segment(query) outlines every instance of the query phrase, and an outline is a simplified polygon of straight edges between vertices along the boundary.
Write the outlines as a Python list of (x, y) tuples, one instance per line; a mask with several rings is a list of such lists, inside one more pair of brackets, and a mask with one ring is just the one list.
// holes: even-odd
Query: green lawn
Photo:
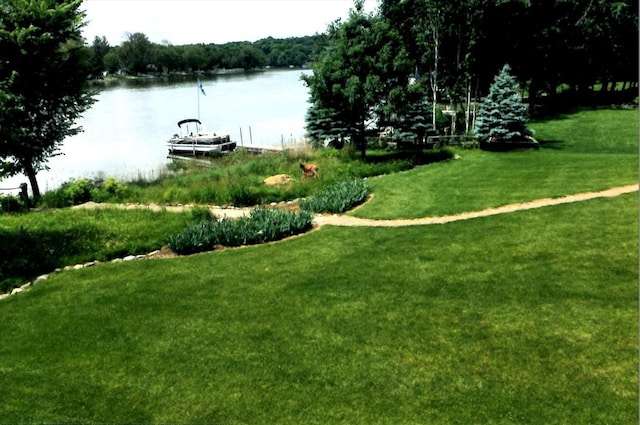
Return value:
[(49, 273), (58, 268), (98, 260), (103, 261), (130, 255), (145, 254), (158, 249), (167, 243), (167, 235), (181, 231), (189, 224), (200, 219), (196, 212), (182, 214), (170, 213), (165, 211), (104, 209), (89, 210), (55, 209), (16, 215), (6, 214), (0, 215), (0, 293), (6, 292), (41, 274)]
[(328, 228), (280, 243), (171, 260), (153, 260), (64, 273), (24, 294), (2, 301), (0, 323), (2, 329), (0, 415), (8, 423), (435, 423), (637, 423), (638, 293), (637, 194), (442, 225), (396, 229)]
[[(355, 228), (329, 227), (277, 243), (171, 259), (112, 264), (58, 274), (22, 294), (0, 301), (0, 423), (154, 423), (301, 424), (351, 423), (376, 424), (579, 424), (637, 424), (638, 418), (638, 193), (439, 225), (398, 228)], [(638, 151), (611, 152), (595, 142), (591, 149), (544, 147), (540, 151), (499, 154), (460, 150), (461, 159), (371, 180), (375, 199), (356, 214), (374, 216), (383, 200), (401, 217), (411, 217), (414, 209), (436, 214), (597, 189), (637, 182), (630, 170)], [(600, 165), (602, 171), (576, 179), (573, 171)], [(534, 180), (514, 196), (517, 181), (524, 182), (525, 167)], [(470, 182), (456, 176), (479, 174), (482, 182)], [(575, 163), (541, 181), (545, 173)], [(468, 184), (447, 184), (457, 177)], [(549, 129), (548, 140), (561, 140)], [(436, 189), (445, 195), (425, 197)], [(428, 177), (426, 183), (407, 184)], [(404, 202), (391, 201), (396, 193)]]
[(374, 200), (351, 214), (361, 217), (381, 219), (400, 218), (416, 218), (451, 214), (549, 197), (556, 197), (588, 191), (595, 191), (638, 182), (638, 112), (634, 110), (587, 110), (560, 117), (557, 121), (543, 121), (530, 123), (543, 147), (539, 151), (496, 153), (473, 150), (458, 150), (459, 159), (425, 166), (390, 178), (374, 178), (370, 180), (374, 194)]

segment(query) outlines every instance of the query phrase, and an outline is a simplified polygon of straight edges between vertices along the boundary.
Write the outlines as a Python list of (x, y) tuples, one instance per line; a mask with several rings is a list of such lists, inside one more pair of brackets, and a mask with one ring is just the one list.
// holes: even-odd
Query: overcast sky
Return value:
[[(84, 37), (90, 45), (96, 36), (105, 37), (111, 46), (119, 45), (125, 38), (125, 33), (143, 32), (152, 43), (162, 43), (166, 41), (174, 45), (198, 43), (210, 43), (221, 44), (233, 41), (254, 41), (271, 36), (277, 38), (312, 35), (325, 32), (327, 25), (339, 18), (346, 19), (349, 11), (353, 6), (353, 0), (85, 0), (80, 8), (86, 12), (88, 24), (84, 29)], [(365, 8), (368, 13), (377, 7), (377, 0), (366, 0)]]

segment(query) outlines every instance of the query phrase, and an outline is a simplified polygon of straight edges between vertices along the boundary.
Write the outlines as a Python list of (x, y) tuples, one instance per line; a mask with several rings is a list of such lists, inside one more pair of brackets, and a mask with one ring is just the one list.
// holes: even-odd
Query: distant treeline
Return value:
[(283, 68), (288, 67), (301, 67), (310, 62), (320, 44), (319, 39), (324, 36), (319, 35), (281, 39), (267, 38), (254, 42), (232, 42), (224, 44), (195, 44), (174, 46), (170, 44), (159, 44), (150, 42), (147, 36), (142, 33), (127, 34), (126, 40), (119, 46), (110, 46), (105, 37), (95, 37), (91, 45), (87, 46), (90, 69), (90, 73), (93, 78), (99, 78), (106, 73), (110, 74), (123, 73), (135, 75), (142, 74), (164, 74), (168, 73), (206, 71), (222, 69), (255, 69), (269, 67)]

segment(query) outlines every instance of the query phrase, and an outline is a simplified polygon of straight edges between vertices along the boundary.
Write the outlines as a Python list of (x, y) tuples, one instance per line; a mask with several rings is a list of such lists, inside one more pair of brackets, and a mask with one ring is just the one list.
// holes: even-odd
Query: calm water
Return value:
[[(49, 162), (50, 170), (37, 173), (41, 191), (53, 189), (72, 178), (114, 177), (125, 181), (136, 177), (154, 178), (168, 161), (165, 143), (178, 130), (177, 121), (186, 118), (198, 118), (198, 108), (201, 121), (211, 130), (228, 134), (241, 146), (275, 146), (290, 145), (302, 140), (304, 133), (304, 119), (308, 106), (309, 91), (300, 80), (301, 70), (280, 70), (241, 74), (233, 74), (201, 77), (206, 95), (199, 95), (195, 77), (186, 77), (180, 81), (132, 82), (105, 88), (97, 97), (98, 101), (84, 115), (79, 122), (84, 132), (66, 140), (62, 148), (63, 155), (52, 158)], [(24, 176), (17, 176), (10, 179), (0, 180), (0, 188), (16, 187), (22, 182), (29, 182)]]

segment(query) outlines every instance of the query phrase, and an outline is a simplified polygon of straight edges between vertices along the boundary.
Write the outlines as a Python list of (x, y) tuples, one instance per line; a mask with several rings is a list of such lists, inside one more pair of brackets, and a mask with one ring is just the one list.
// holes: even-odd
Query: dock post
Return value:
[(28, 187), (26, 183), (21, 183), (19, 187), (20, 187), (20, 197), (28, 209), (30, 207), (29, 202), (28, 191), (27, 189)]

